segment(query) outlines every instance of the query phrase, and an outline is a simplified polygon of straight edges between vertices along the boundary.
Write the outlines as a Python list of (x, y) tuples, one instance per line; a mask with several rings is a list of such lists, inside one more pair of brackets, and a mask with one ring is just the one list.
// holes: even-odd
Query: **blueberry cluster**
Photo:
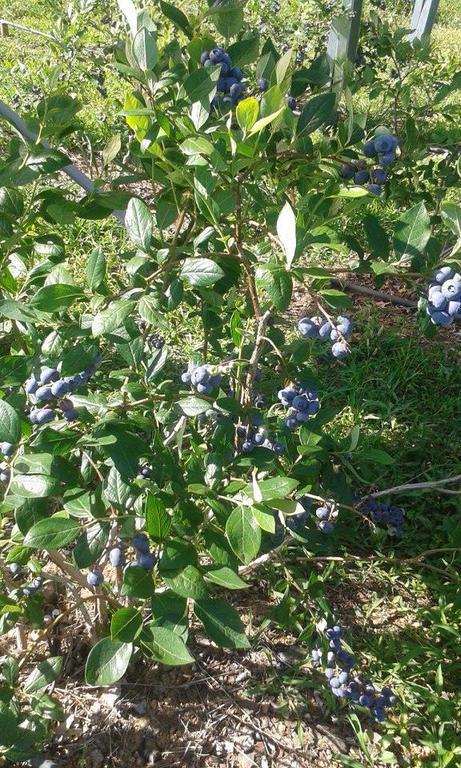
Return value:
[(0, 482), (7, 483), (9, 482), (11, 474), (9, 467), (3, 465), (0, 469)]
[[(332, 693), (339, 698), (347, 699), (362, 706), (366, 707), (371, 711), (378, 722), (384, 722), (386, 715), (386, 708), (394, 706), (398, 700), (389, 687), (383, 687), (378, 695), (374, 685), (368, 680), (362, 676), (352, 676), (351, 671), (355, 664), (355, 659), (353, 655), (341, 647), (344, 630), (340, 625), (335, 625), (326, 630), (325, 635), (329, 645), (329, 649), (326, 655), (325, 675), (328, 681)], [(323, 652), (321, 648), (315, 648), (312, 652), (312, 659), (315, 666), (320, 666), (322, 662)]]
[(220, 76), (217, 82), (217, 89), (219, 96), (215, 97), (212, 102), (215, 107), (221, 102), (234, 107), (243, 97), (246, 87), (243, 81), (243, 71), (238, 67), (234, 67), (230, 55), (221, 47), (217, 47), (209, 51), (204, 51), (200, 59), (201, 63), (204, 67), (221, 66)]
[(322, 341), (333, 341), (331, 349), (332, 355), (336, 358), (342, 358), (346, 356), (350, 353), (350, 348), (348, 342), (352, 332), (353, 324), (351, 318), (344, 316), (338, 316), (334, 324), (328, 319), (318, 316), (312, 317), (305, 317), (300, 320), (298, 324), (298, 329), (302, 336), (306, 338), (319, 339)]
[(41, 576), (38, 576), (33, 579), (31, 583), (23, 587), (22, 591), (25, 596), (28, 597), (34, 594), (40, 590), (43, 584), (43, 580)]
[(158, 350), (162, 349), (165, 343), (165, 341), (164, 337), (159, 334), (154, 334), (152, 335), (147, 337), (147, 341), (150, 346), (154, 349)]
[(152, 467), (146, 464), (142, 464), (144, 465), (140, 465), (138, 470), (137, 479), (148, 479), (151, 477), (152, 473)]
[(323, 502), (322, 506), (321, 506), (316, 509), (315, 514), (319, 530), (325, 533), (332, 533), (334, 529), (334, 524), (338, 516), (338, 509), (333, 501)]
[[(14, 453), (16, 449), (15, 445), (5, 441), (0, 443), (0, 453), (5, 457), (9, 457)], [(0, 471), (0, 482), (9, 482), (10, 478), (10, 470), (6, 462), (1, 464)]]
[(289, 408), (288, 416), (285, 421), (285, 425), (290, 429), (294, 429), (312, 417), (316, 415), (320, 408), (319, 398), (317, 392), (313, 389), (296, 384), (292, 384), (284, 389), (279, 390), (278, 397), (282, 404)]
[(150, 552), (150, 546), (148, 538), (144, 533), (136, 533), (132, 540), (132, 545), (135, 551), (136, 558), (136, 562), (131, 565), (137, 565), (148, 570), (152, 570), (156, 563), (157, 559), (155, 555)]
[(456, 319), (461, 319), (461, 273), (455, 271), (449, 266), (444, 266), (434, 271), (432, 281), (429, 286), (427, 312), (433, 324), (443, 327), (447, 327)]
[[(125, 549), (122, 542), (119, 542), (109, 550), (109, 561), (113, 568), (122, 568), (126, 565), (129, 566), (139, 566), (149, 571), (153, 569), (157, 561), (156, 556), (150, 552), (150, 546), (148, 538), (145, 534), (140, 532), (135, 534), (131, 543), (135, 553), (136, 560), (132, 562), (126, 563)], [(89, 586), (94, 587), (100, 586), (104, 580), (104, 576), (100, 567), (94, 567), (87, 573), (87, 582)]]
[[(57, 414), (55, 408), (58, 407), (62, 413), (62, 417), (68, 421), (74, 421), (78, 419), (78, 413), (71, 401), (64, 396), (72, 393), (81, 386), (87, 384), (96, 369), (97, 365), (93, 364), (80, 373), (65, 377), (61, 377), (58, 368), (44, 367), (38, 376), (32, 374), (23, 386), (32, 404), (39, 404), (39, 406), (31, 409), (29, 419), (32, 424), (43, 424), (53, 421)], [(56, 402), (60, 398), (65, 398), (57, 404)], [(41, 405), (46, 403), (49, 405)]]
[(405, 514), (403, 509), (399, 507), (380, 502), (375, 499), (370, 497), (360, 505), (360, 510), (363, 515), (369, 518), (378, 525), (387, 526), (392, 534), (399, 536), (401, 534), (405, 519)]
[(272, 440), (268, 437), (265, 427), (254, 424), (251, 426), (238, 425), (237, 429), (237, 436), (243, 440), (241, 448), (242, 448), (242, 452), (247, 453), (251, 451), (256, 447), (264, 447), (270, 449), (277, 455), (281, 455), (284, 451), (284, 447), (280, 442)]
[(183, 383), (190, 384), (191, 387), (200, 394), (204, 394), (208, 395), (220, 385), (222, 376), (218, 373), (214, 372), (214, 367), (208, 364), (200, 365), (199, 366), (189, 361), (187, 371), (180, 376)]
[(346, 180), (353, 180), (355, 184), (361, 185), (365, 185), (367, 190), (373, 195), (378, 196), (382, 193), (382, 188), (388, 180), (388, 174), (386, 170), (396, 159), (396, 152), (398, 145), (398, 138), (388, 132), (381, 132), (373, 138), (364, 143), (362, 150), (365, 157), (370, 160), (379, 161), (379, 166), (374, 162), (375, 167), (369, 168), (366, 161), (359, 159), (342, 163), (340, 170), (341, 177)]

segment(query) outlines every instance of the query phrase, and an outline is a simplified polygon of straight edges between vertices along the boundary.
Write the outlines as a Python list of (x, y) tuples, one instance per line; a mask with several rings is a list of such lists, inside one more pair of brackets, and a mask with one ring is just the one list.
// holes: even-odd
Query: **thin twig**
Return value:
[[(459, 482), (461, 482), (461, 474), (439, 480), (404, 484), (396, 486), (383, 490), (368, 494), (362, 498), (364, 500), (369, 497), (378, 498), (390, 494), (416, 490), (424, 490), (437, 488), (441, 492), (447, 491), (442, 486)], [(458, 493), (458, 491), (454, 491), (453, 493)]]
[(244, 386), (242, 387), (241, 400), (242, 405), (247, 405), (250, 403), (252, 390), (256, 375), (259, 361), (265, 341), (265, 333), (271, 315), (270, 311), (266, 311), (263, 316), (259, 319), (254, 347), (246, 374)]

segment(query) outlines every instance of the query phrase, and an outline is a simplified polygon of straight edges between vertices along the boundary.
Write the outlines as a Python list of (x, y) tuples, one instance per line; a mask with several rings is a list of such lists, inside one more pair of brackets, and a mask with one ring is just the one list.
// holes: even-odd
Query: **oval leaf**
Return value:
[(107, 637), (99, 641), (91, 650), (88, 656), (85, 668), (85, 677), (86, 683), (90, 685), (101, 686), (110, 685), (118, 681), (125, 673), (131, 657), (133, 648), (131, 643), (125, 643), (117, 639), (115, 641)]

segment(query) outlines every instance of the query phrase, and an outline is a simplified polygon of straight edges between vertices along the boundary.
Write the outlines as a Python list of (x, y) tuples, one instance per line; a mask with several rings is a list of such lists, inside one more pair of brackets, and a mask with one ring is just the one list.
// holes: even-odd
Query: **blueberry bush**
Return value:
[[(194, 16), (163, 0), (161, 26), (146, 13), (124, 3), (128, 36), (114, 50), (117, 71), (126, 91), (121, 111), (130, 135), (116, 135), (104, 150), (107, 166), (124, 150), (120, 174), (99, 179), (94, 190), (83, 197), (55, 177), (70, 161), (57, 147), (78, 128), (79, 101), (57, 88), (39, 102), (31, 126), (40, 138), (35, 142), (12, 138), (0, 167), (1, 317), (0, 432), (2, 508), (0, 630), (4, 635), (16, 628), (17, 652), (3, 659), (0, 699), (0, 754), (11, 761), (25, 760), (46, 740), (50, 723), (64, 717), (60, 705), (46, 690), (64, 671), (64, 656), (58, 652), (39, 661), (24, 679), (37, 647), (67, 615), (81, 611), (91, 643), (85, 665), (85, 682), (100, 687), (122, 679), (133, 659), (178, 666), (193, 663), (194, 634), (198, 631), (223, 648), (247, 650), (252, 642), (230, 592), (251, 588), (251, 573), (294, 540), (307, 547), (332, 536), (341, 517), (396, 540), (405, 524), (403, 509), (375, 498), (372, 478), (357, 476), (349, 461), (359, 434), (337, 441), (328, 429), (337, 412), (323, 400), (324, 385), (315, 362), (320, 357), (332, 368), (348, 365), (354, 354), (350, 297), (332, 283), (335, 253), (350, 261), (346, 268), (373, 275), (422, 275), (431, 285), (420, 297), (420, 330), (429, 336), (461, 316), (461, 280), (456, 261), (461, 241), (461, 207), (445, 196), (460, 174), (457, 153), (445, 154), (443, 182), (435, 189), (423, 180), (412, 184), (412, 167), (429, 163), (426, 146), (395, 111), (387, 125), (356, 109), (349, 86), (343, 99), (332, 84), (330, 68), (323, 53), (307, 67), (298, 67), (291, 49), (283, 52), (244, 25), (242, 2), (211, 3)], [(387, 683), (377, 685), (357, 671), (342, 628), (326, 605), (304, 636), (340, 708), (372, 715), (379, 723), (402, 705)], [(101, 220), (122, 209), (127, 237), (113, 263), (98, 244), (86, 257), (83, 272), (76, 277), (60, 230), (79, 220)], [(312, 313), (297, 322), (287, 313), (295, 286), (308, 285)], [(56, 589), (65, 594), (66, 609), (55, 614), (44, 609)], [(400, 208), (391, 239), (386, 230), (386, 205)], [(379, 468), (391, 460), (387, 452), (376, 448), (370, 458)], [(30, 627), (38, 631), (37, 639), (26, 641)]]

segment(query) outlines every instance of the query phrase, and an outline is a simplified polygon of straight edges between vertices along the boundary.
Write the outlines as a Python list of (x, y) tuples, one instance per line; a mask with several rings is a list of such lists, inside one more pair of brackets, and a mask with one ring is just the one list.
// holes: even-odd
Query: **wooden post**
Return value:
[(4, 20), (0, 20), (0, 37), (5, 37), (9, 36), (9, 32), (8, 25)]
[(360, 31), (360, 27), (363, 5), (363, 0), (343, 0), (344, 13), (333, 17), (328, 38), (327, 53), (332, 63), (332, 82), (335, 89), (341, 90), (344, 78), (344, 65), (348, 61), (353, 65), (355, 61), (357, 50)]
[(435, 20), (439, 4), (439, 0), (415, 0), (413, 8), (412, 17), (410, 26), (411, 30), (409, 37), (410, 40), (420, 40), (424, 37), (429, 37), (431, 33)]

